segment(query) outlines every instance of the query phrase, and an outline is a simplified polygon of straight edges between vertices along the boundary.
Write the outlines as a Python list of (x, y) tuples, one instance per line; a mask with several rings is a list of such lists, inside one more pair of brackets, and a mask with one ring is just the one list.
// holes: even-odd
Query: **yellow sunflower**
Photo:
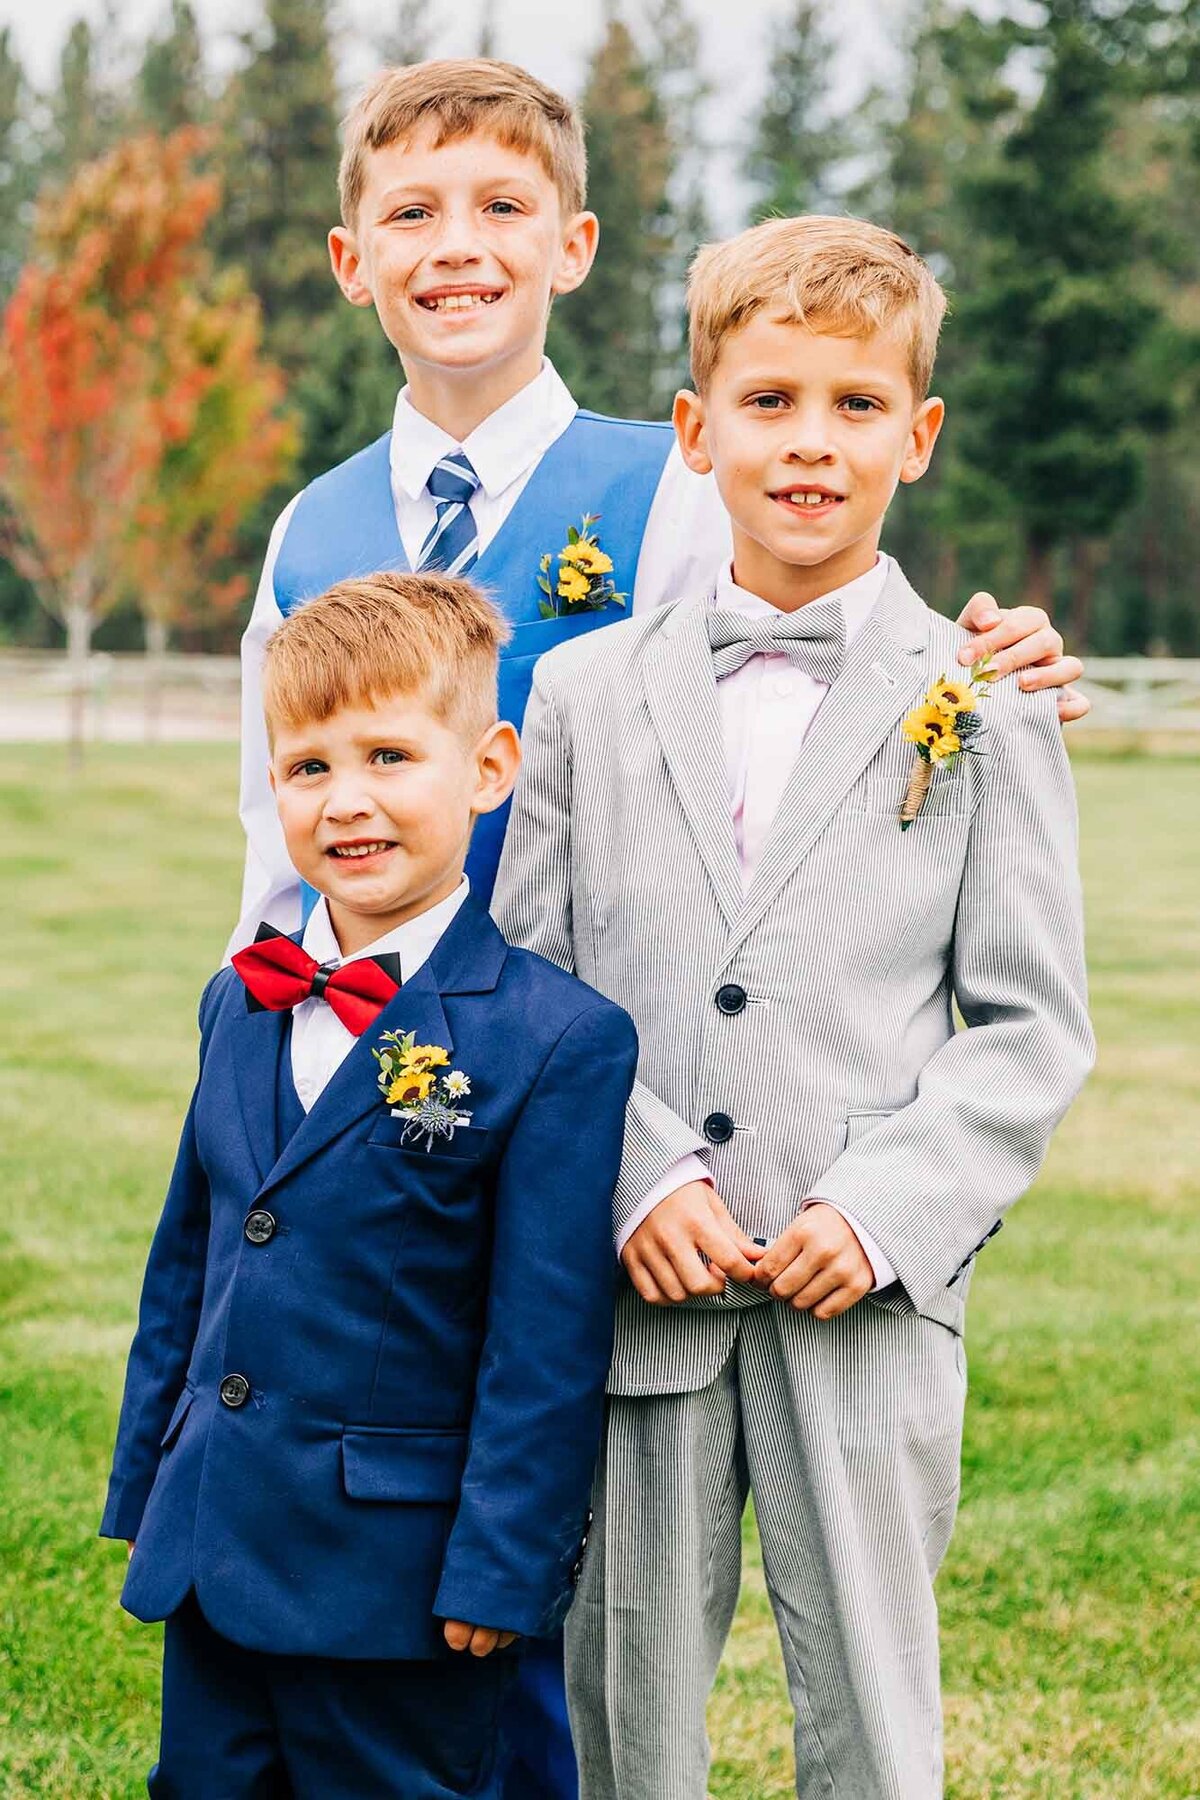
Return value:
[(587, 598), (590, 588), (589, 578), (580, 570), (571, 566), (565, 566), (561, 569), (557, 585), (557, 592), (560, 597), (570, 602), (580, 601)]
[(413, 1046), (402, 1058), (401, 1071), (417, 1073), (443, 1066), (450, 1061), (446, 1050), (436, 1045)]
[(409, 1070), (397, 1075), (387, 1090), (386, 1100), (389, 1105), (405, 1105), (419, 1103), (427, 1097), (437, 1079), (432, 1072)]
[(939, 761), (961, 749), (960, 739), (954, 729), (952, 716), (940, 706), (928, 702), (909, 714), (901, 728), (904, 739), (927, 749), (932, 760)]
[(974, 711), (976, 707), (975, 697), (969, 683), (941, 677), (928, 691), (926, 703), (939, 708), (950, 715)]
[(562, 559), (590, 575), (602, 575), (612, 572), (613, 566), (612, 559), (596, 545), (585, 541), (580, 541), (562, 553)]

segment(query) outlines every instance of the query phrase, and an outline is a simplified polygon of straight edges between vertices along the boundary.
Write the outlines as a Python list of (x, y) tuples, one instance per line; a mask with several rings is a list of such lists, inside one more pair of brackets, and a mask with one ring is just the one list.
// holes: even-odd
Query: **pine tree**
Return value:
[(701, 67), (701, 32), (685, 0), (656, 0), (648, 9), (646, 24), (649, 44), (648, 71), (665, 116), (670, 158), (664, 226), (667, 246), (657, 297), (660, 354), (656, 389), (650, 398), (653, 414), (665, 415), (676, 390), (689, 381), (685, 297), (687, 271), (698, 246), (709, 238), (713, 230), (706, 200), (710, 150), (705, 138), (704, 113), (712, 91)]
[(137, 103), (142, 119), (153, 129), (165, 135), (183, 126), (200, 123), (208, 113), (202, 48), (196, 15), (190, 0), (171, 0), (169, 27), (161, 36), (152, 37), (146, 45), (137, 81)]
[(850, 148), (849, 130), (832, 106), (828, 74), (836, 55), (836, 43), (824, 24), (825, 11), (817, 0), (794, 0), (793, 10), (781, 28), (771, 50), (767, 90), (761, 105), (756, 133), (745, 159), (745, 171), (755, 190), (754, 219), (837, 210), (837, 170)]
[(581, 107), (588, 128), (590, 204), (602, 220), (599, 259), (582, 290), (557, 303), (551, 322), (551, 354), (583, 402), (597, 409), (635, 417), (655, 416), (661, 354), (657, 301), (668, 271), (671, 246), (667, 192), (671, 173), (670, 144), (664, 110), (631, 32), (621, 19), (611, 13), (601, 42), (591, 61)]
[(426, 60), (432, 53), (436, 30), (430, 11), (430, 0), (398, 0), (393, 24), (377, 40), (379, 53), (385, 64), (396, 66), (408, 65)]
[(99, 46), (116, 41), (117, 26), (111, 0), (98, 33), (81, 17), (70, 28), (60, 56), (58, 86), (50, 98), (50, 125), (44, 143), (39, 173), (42, 179), (61, 184), (82, 164), (103, 153), (116, 141), (122, 124), (121, 107)]
[(976, 230), (976, 280), (960, 306), (960, 327), (973, 360), (959, 387), (960, 445), (965, 465), (962, 504), (1011, 510), (1023, 536), (1025, 593), (1047, 607), (1053, 598), (1053, 554), (1057, 546), (1107, 535), (1141, 489), (1147, 431), (1165, 423), (1160, 401), (1146, 379), (1145, 354), (1160, 318), (1138, 275), (1138, 219), (1113, 190), (1108, 164), (1117, 100), (1124, 87), (1130, 43), (1103, 0), (1054, 0), (1022, 35), (1041, 63), (1042, 85), (1032, 102), (1018, 102), (993, 168), (964, 176), (961, 190), (967, 218)]
[(226, 198), (214, 233), (219, 253), (243, 265), (264, 308), (269, 349), (289, 370), (305, 366), (313, 326), (338, 303), (327, 260), (326, 235), (337, 215), (336, 176), (339, 152), (336, 93), (327, 0), (266, 0), (265, 30), (242, 38), (248, 60), (229, 84), (222, 107), (222, 143), (218, 161)]
[(23, 239), (30, 226), (31, 203), (36, 184), (35, 153), (29, 119), (30, 95), (25, 73), (12, 42), (11, 28), (0, 29), (0, 305), (11, 293), (23, 256)]

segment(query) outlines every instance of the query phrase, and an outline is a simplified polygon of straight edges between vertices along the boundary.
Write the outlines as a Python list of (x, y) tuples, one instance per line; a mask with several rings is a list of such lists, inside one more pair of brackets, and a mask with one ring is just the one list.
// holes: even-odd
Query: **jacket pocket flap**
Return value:
[(170, 1449), (178, 1436), (194, 1398), (194, 1389), (186, 1384), (177, 1400), (167, 1427), (160, 1441), (160, 1447), (165, 1450)]
[(848, 1114), (846, 1122), (846, 1143), (848, 1148), (894, 1115), (889, 1109), (878, 1111), (861, 1111)]
[(458, 1500), (466, 1454), (467, 1433), (456, 1430), (347, 1428), (342, 1435), (343, 1480), (346, 1494), (355, 1499), (424, 1503), (452, 1503)]

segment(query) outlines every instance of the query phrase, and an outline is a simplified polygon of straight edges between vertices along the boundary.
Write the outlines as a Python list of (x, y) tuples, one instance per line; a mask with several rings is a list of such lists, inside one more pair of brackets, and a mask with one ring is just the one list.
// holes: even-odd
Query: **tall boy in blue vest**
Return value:
[[(313, 902), (289, 859), (269, 789), (260, 689), (263, 648), (282, 618), (334, 581), (380, 568), (468, 572), (491, 591), (513, 629), (501, 654), (500, 716), (521, 725), (536, 658), (554, 644), (689, 593), (731, 554), (728, 520), (713, 481), (687, 470), (670, 426), (605, 418), (580, 409), (543, 353), (550, 305), (583, 284), (597, 249), (599, 221), (585, 209), (586, 157), (581, 121), (567, 100), (515, 65), (482, 59), (438, 61), (381, 72), (348, 117), (339, 180), (342, 219), (328, 237), (335, 276), (351, 304), (374, 307), (406, 375), (389, 433), (309, 485), (285, 510), (274, 528), (244, 649), (241, 816), (249, 839), (241, 921), (232, 947), (246, 943), (262, 918), (293, 931)], [(510, 1712), (517, 1747), (508, 1800), (572, 1800), (575, 1778), (558, 1649), (527, 1654)], [(1003, 615), (987, 595), (975, 595), (962, 620), (977, 636), (962, 659), (994, 652), (1000, 673), (1024, 667), (1024, 684), (1064, 688), (1081, 670), (1042, 611), (1024, 606)], [(490, 895), (507, 815), (505, 807), (478, 822), (466, 866), (476, 895)], [(1087, 701), (1065, 688), (1058, 705), (1063, 719), (1086, 712)]]
[(300, 940), (267, 929), (210, 982), (201, 1001), (201, 1071), (145, 1277), (102, 1533), (135, 1541), (122, 1601), (141, 1620), (165, 1620), (161, 1758), (149, 1782), (155, 1800), (366, 1800), (497, 1800), (499, 1714), (513, 1670), (512, 1639), (557, 1631), (579, 1566), (611, 1348), (615, 1281), (609, 1223), (637, 1042), (627, 1014), (537, 956), (509, 950), (462, 875), (471, 824), (507, 798), (520, 756), (514, 728), (496, 720), (496, 648), (507, 630), (493, 607), (463, 580), (386, 574), (337, 587), (285, 623), (268, 648), (266, 690), (274, 791), (291, 860), (321, 897)]

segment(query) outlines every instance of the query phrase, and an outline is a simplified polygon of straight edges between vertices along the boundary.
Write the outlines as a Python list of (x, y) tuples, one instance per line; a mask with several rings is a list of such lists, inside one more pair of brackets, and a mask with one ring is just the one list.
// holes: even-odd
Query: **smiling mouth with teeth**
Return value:
[(391, 842), (378, 841), (369, 843), (339, 846), (332, 846), (327, 854), (339, 859), (359, 859), (395, 848)]
[(500, 290), (483, 292), (457, 293), (430, 296), (420, 295), (414, 296), (418, 305), (428, 311), (443, 312), (472, 310), (493, 304), (501, 297)]
[(778, 492), (774, 497), (789, 505), (799, 508), (803, 508), (823, 506), (842, 501), (844, 496), (825, 491), (805, 490)]

